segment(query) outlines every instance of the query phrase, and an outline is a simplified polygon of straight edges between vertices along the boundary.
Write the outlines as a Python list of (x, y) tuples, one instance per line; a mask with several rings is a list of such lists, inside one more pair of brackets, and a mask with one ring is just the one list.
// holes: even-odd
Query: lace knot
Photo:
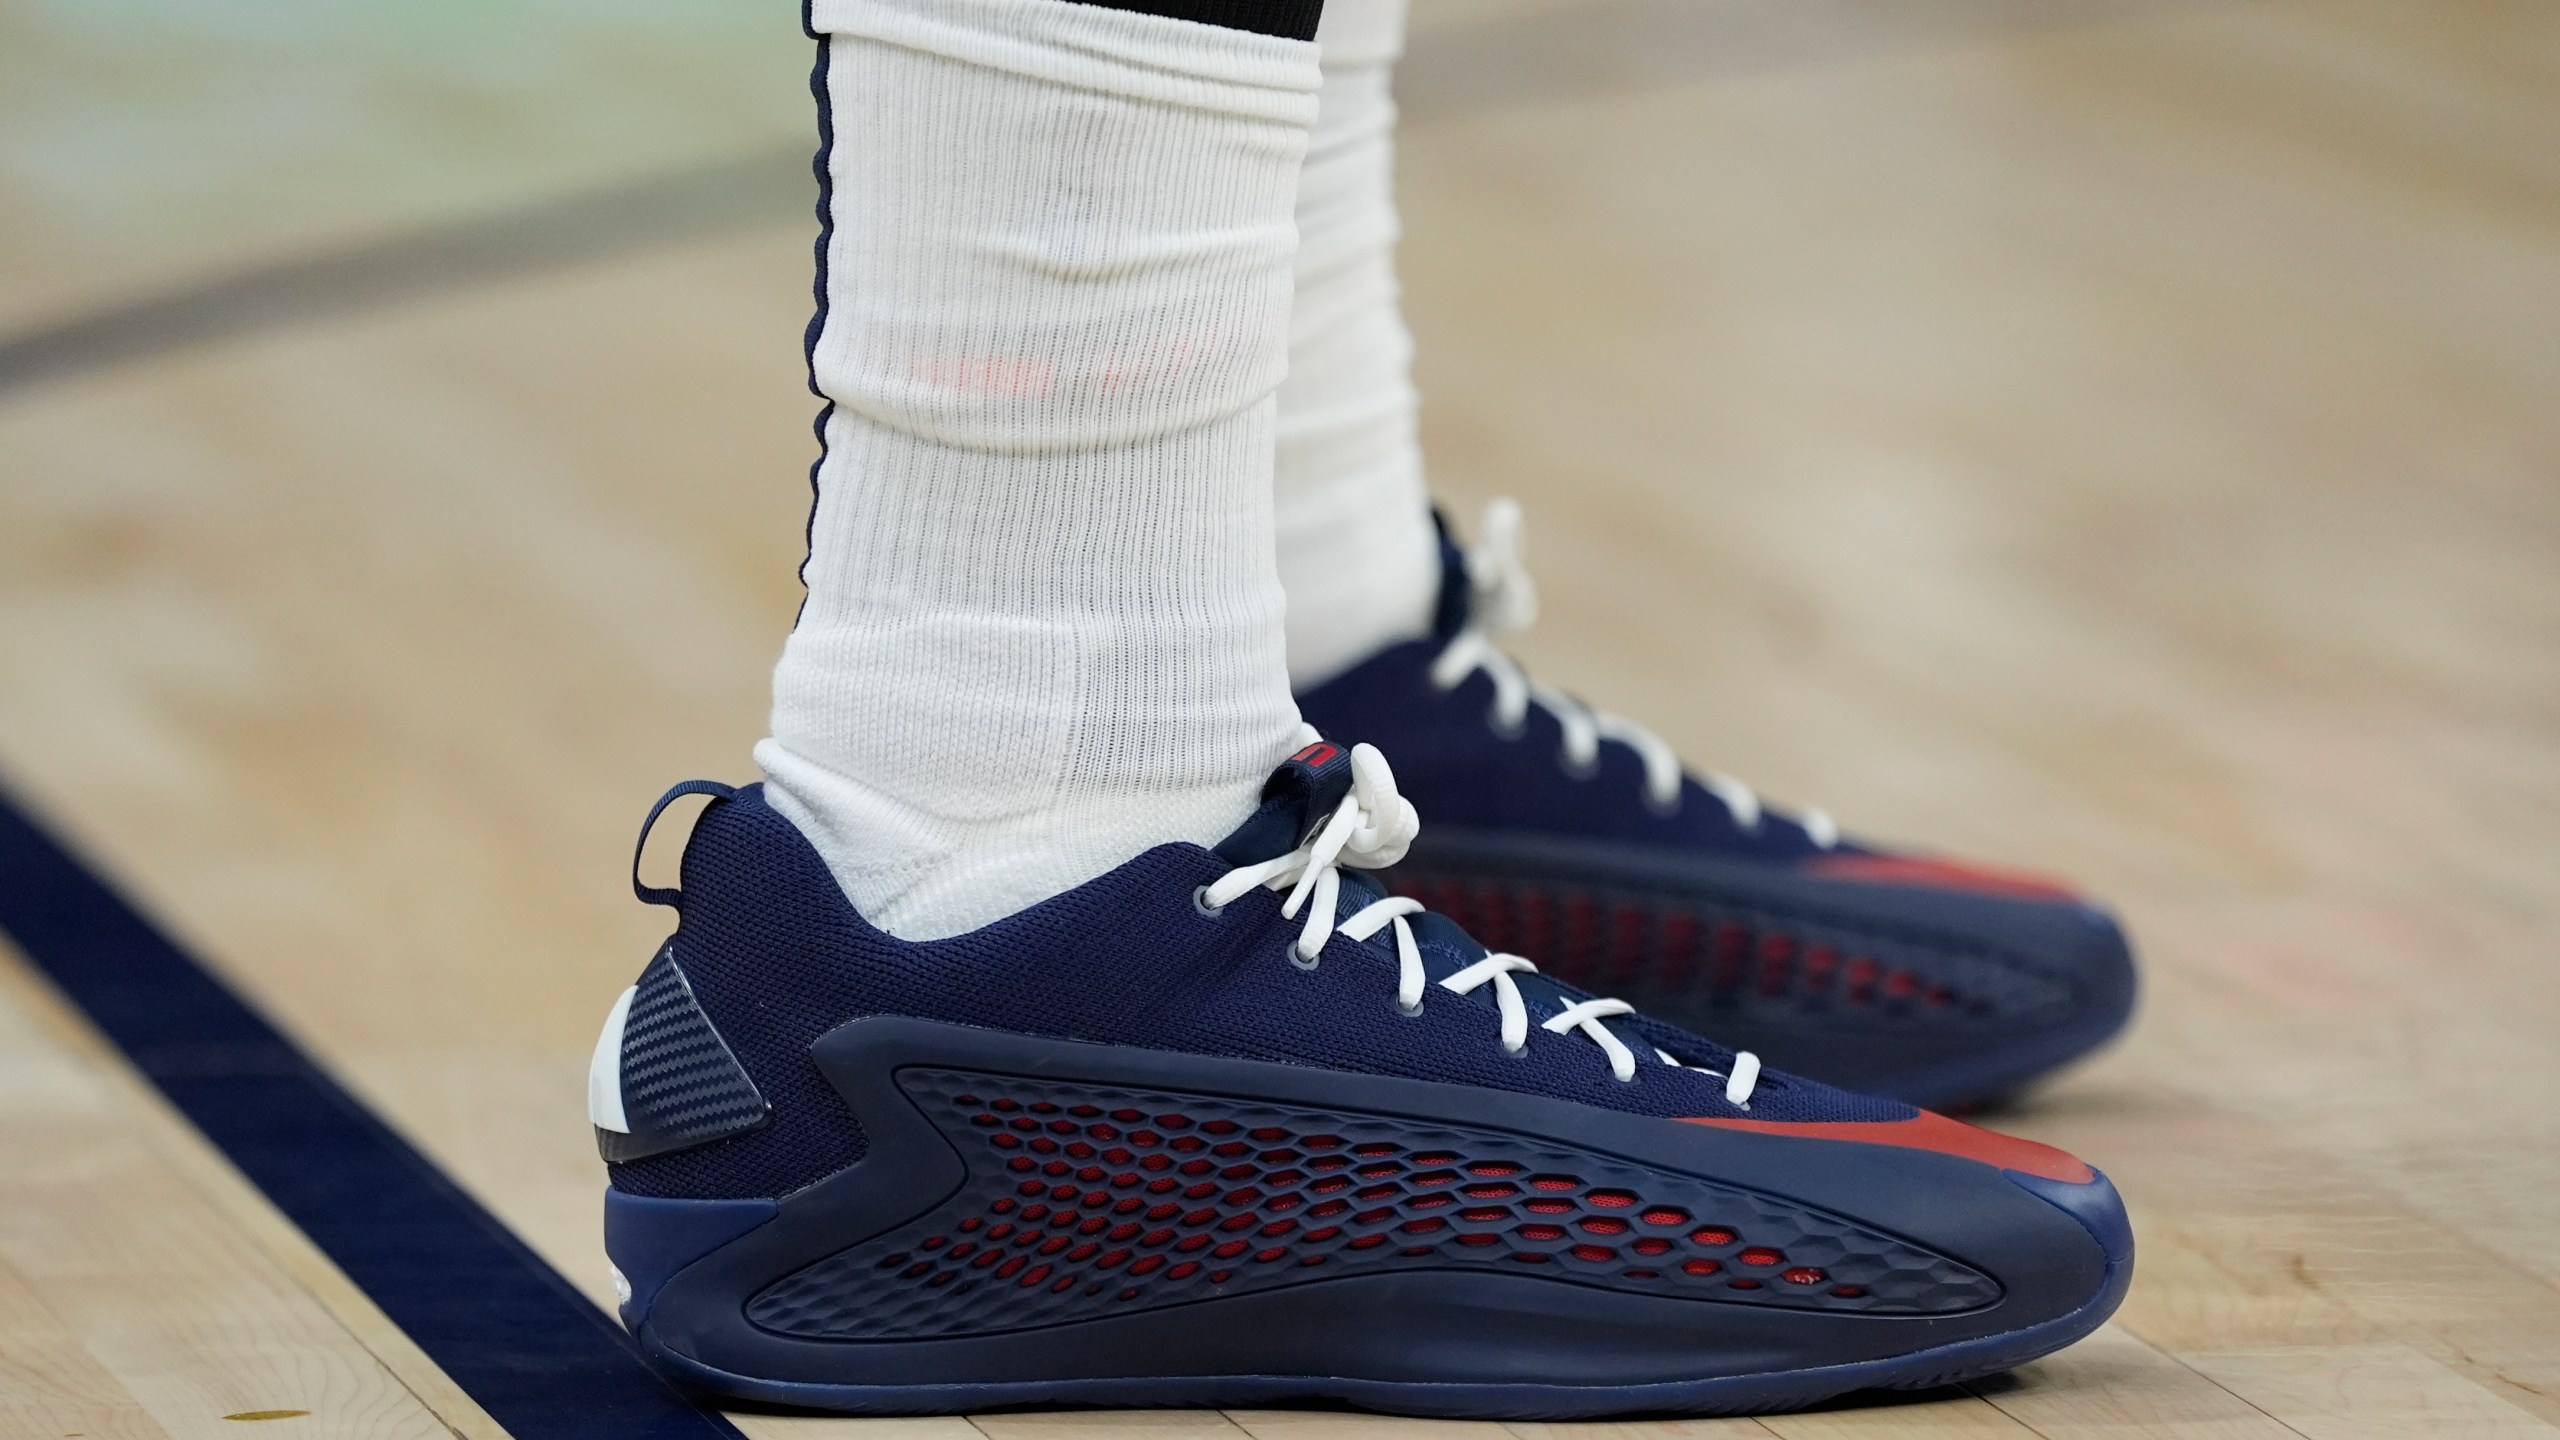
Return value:
[[(1294, 963), (1313, 969), (1333, 933), (1361, 942), (1391, 928), (1398, 961), (1398, 1004), (1406, 1014), (1420, 1014), (1427, 981), (1426, 966), (1406, 918), (1427, 908), (1411, 897), (1389, 895), (1337, 920), (1341, 868), (1378, 869), (1399, 863), (1419, 831), (1419, 813), (1397, 790), (1392, 771), (1381, 753), (1365, 743), (1351, 747), (1352, 785), (1333, 811), (1296, 849), (1272, 859), (1235, 868), (1203, 890), (1202, 900), (1214, 910), (1258, 886), (1289, 891), (1280, 909), (1285, 918), (1305, 917), (1293, 946)], [(1505, 1050), (1518, 1055), (1528, 1044), (1527, 1003), (1512, 976), (1538, 972), (1526, 957), (1492, 952), (1440, 980), (1441, 987), (1461, 996), (1491, 986)], [(1603, 1050), (1614, 1076), (1623, 1083), (1636, 1079), (1637, 1055), (1602, 1022), (1636, 1012), (1621, 1000), (1592, 998), (1570, 1003), (1541, 1024), (1550, 1034), (1579, 1034)], [(1725, 1092), (1731, 1102), (1744, 1106), (1757, 1075), (1757, 1061), (1743, 1054)], [(1669, 1055), (1656, 1051), (1664, 1064), (1679, 1066)]]

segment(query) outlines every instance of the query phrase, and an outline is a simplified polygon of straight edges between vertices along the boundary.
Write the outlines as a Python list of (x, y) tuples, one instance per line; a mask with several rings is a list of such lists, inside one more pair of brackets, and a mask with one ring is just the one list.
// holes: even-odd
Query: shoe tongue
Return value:
[(1348, 747), (1321, 739), (1302, 748), (1273, 771), (1262, 789), (1260, 804), (1250, 817), (1213, 849), (1215, 854), (1233, 865), (1253, 864), (1275, 858), (1299, 847), (1315, 828), (1330, 818), (1352, 786), (1352, 771)]

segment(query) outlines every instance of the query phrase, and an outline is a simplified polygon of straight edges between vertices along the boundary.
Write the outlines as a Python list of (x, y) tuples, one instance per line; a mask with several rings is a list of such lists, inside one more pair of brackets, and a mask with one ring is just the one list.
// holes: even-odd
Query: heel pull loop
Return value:
[(642, 883), (639, 871), (648, 838), (661, 813), (674, 801), (685, 796), (698, 794), (711, 795), (716, 801), (730, 799), (737, 792), (733, 786), (710, 780), (688, 780), (674, 785), (651, 807), (640, 829), (632, 864), (632, 883), (635, 896), (644, 903), (681, 909), (682, 897), (679, 887), (651, 887)]

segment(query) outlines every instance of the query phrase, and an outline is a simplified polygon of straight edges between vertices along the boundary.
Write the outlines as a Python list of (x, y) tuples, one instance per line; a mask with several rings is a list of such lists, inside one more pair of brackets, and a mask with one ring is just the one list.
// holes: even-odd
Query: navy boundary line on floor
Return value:
[(692, 1405), (647, 1368), (626, 1333), (435, 1165), (348, 1092), (265, 1017), (139, 911), (7, 792), (0, 788), (0, 928), (121, 1053), (465, 1392), (518, 1440), (743, 1440), (726, 1418)]

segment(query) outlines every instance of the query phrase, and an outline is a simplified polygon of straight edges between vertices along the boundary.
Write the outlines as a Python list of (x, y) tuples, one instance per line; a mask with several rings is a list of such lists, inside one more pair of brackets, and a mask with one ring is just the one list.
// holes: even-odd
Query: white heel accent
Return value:
[(610, 1009), (591, 1060), (587, 1090), (590, 1119), (596, 1128), (618, 1133), (630, 1133), (621, 1090), (621, 1062), (627, 1017), (636, 995), (636, 986), (624, 989)]

